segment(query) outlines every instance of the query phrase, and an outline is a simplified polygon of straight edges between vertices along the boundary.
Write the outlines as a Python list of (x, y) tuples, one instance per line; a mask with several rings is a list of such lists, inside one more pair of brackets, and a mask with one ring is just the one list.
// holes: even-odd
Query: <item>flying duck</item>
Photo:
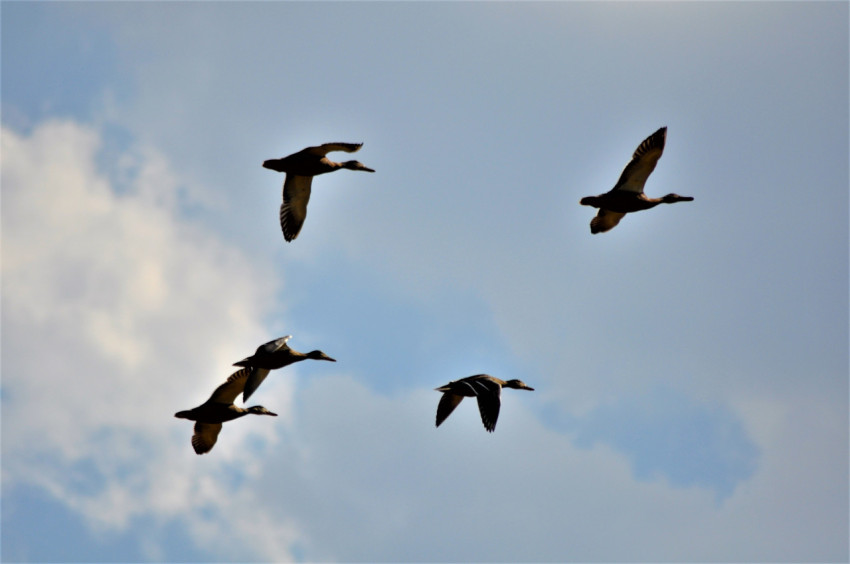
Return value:
[(287, 336), (271, 341), (260, 346), (253, 355), (235, 363), (233, 365), (250, 368), (250, 375), (244, 385), (243, 401), (247, 401), (267, 376), (271, 370), (278, 369), (293, 363), (309, 359), (335, 362), (337, 361), (318, 349), (305, 353), (301, 353), (290, 348), (286, 343), (293, 336)]
[(501, 390), (503, 388), (523, 389), (533, 391), (533, 389), (520, 380), (514, 379), (506, 381), (484, 374), (480, 374), (467, 377), (457, 381), (453, 381), (434, 390), (444, 393), (437, 408), (436, 421), (437, 428), (451, 414), (464, 397), (476, 397), (483, 425), (488, 432), (494, 432), (499, 414)]
[(239, 407), (233, 404), (238, 395), (242, 392), (249, 375), (250, 369), (241, 369), (230, 376), (224, 384), (220, 385), (206, 402), (190, 410), (176, 412), (175, 417), (196, 421), (191, 443), (197, 455), (208, 453), (215, 445), (223, 423), (250, 414), (278, 416), (262, 406), (253, 406), (246, 408)]
[(673, 203), (683, 201), (694, 201), (693, 197), (680, 196), (674, 193), (658, 198), (649, 198), (644, 193), (645, 182), (654, 169), (664, 149), (667, 127), (661, 127), (638, 146), (632, 158), (623, 171), (615, 187), (608, 192), (597, 196), (589, 196), (581, 199), (579, 204), (600, 208), (597, 214), (590, 222), (591, 234), (605, 232), (615, 227), (625, 214), (651, 208), (661, 203)]
[(313, 176), (330, 172), (343, 168), (371, 172), (376, 172), (357, 161), (333, 162), (326, 157), (327, 153), (335, 151), (356, 152), (361, 148), (362, 143), (328, 143), (317, 146), (309, 147), (283, 158), (266, 160), (262, 167), (286, 174), (283, 189), (283, 202), (280, 209), (280, 221), (284, 237), (287, 242), (294, 240), (298, 235), (306, 218), (307, 208), (311, 192), (311, 185)]

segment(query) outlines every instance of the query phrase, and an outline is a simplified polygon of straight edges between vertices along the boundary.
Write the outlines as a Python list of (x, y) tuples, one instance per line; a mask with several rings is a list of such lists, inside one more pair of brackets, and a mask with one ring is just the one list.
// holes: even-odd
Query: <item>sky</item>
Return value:
[[(848, 232), (848, 6), (847, 2), (459, 3), (2, 2), (1, 98), (2, 360), (2, 561), (7, 562), (390, 562), (846, 562), (848, 558)], [(277, 418), (251, 416), (226, 424), (213, 451), (200, 457), (191, 448), (192, 423), (172, 415), (200, 404), (260, 344), (290, 333), (296, 350), (322, 349), (337, 363), (306, 361), (272, 373), (250, 400), (280, 414)], [(296, 241), (285, 243), (278, 222), (283, 176), (260, 165), (317, 143), (364, 142), (354, 157), (377, 172), (341, 171), (315, 178), (306, 224)], [(641, 140), (667, 125), (667, 146), (645, 189), (650, 197), (675, 192), (695, 200), (628, 215), (609, 233), (590, 235), (591, 209), (578, 199), (610, 190)], [(437, 386), (478, 372), (527, 382), (534, 392), (505, 390), (497, 430), (487, 434), (470, 398), (436, 429)]]

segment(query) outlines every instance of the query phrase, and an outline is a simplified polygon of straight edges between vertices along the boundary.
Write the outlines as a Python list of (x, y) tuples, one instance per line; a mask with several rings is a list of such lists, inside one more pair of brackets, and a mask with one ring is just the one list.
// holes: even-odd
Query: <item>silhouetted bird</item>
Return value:
[(591, 233), (605, 232), (615, 227), (625, 214), (651, 208), (661, 203), (673, 203), (681, 201), (693, 201), (693, 197), (680, 196), (672, 193), (660, 198), (648, 198), (643, 191), (646, 180), (652, 172), (664, 150), (667, 127), (662, 127), (642, 142), (637, 149), (614, 188), (605, 194), (585, 197), (580, 200), (580, 204), (599, 208), (597, 215), (590, 221)]
[(451, 414), (464, 397), (476, 397), (483, 425), (488, 432), (493, 432), (499, 415), (501, 390), (503, 388), (523, 389), (533, 391), (534, 389), (528, 386), (520, 380), (515, 379), (506, 381), (484, 374), (480, 374), (453, 381), (434, 390), (444, 392), (437, 409), (436, 422), (437, 428)]
[(250, 367), (250, 374), (244, 386), (243, 401), (247, 400), (269, 374), (270, 370), (278, 369), (293, 363), (309, 359), (337, 362), (320, 350), (313, 350), (306, 354), (293, 350), (286, 343), (293, 336), (289, 335), (259, 346), (254, 354), (234, 364), (234, 366)]
[(327, 143), (319, 146), (309, 147), (283, 158), (267, 160), (263, 163), (263, 167), (280, 172), (286, 173), (283, 189), (283, 202), (280, 209), (280, 221), (285, 240), (292, 241), (297, 237), (305, 221), (311, 190), (312, 177), (337, 170), (341, 168), (374, 172), (374, 170), (355, 160), (338, 163), (327, 159), (326, 154), (333, 151), (357, 152), (363, 143)]
[(190, 442), (198, 455), (209, 452), (215, 445), (223, 423), (250, 414), (267, 415), (274, 416), (278, 415), (261, 406), (253, 406), (246, 408), (238, 407), (233, 404), (238, 395), (242, 392), (251, 370), (243, 369), (231, 375), (224, 384), (220, 385), (206, 402), (199, 406), (192, 409), (176, 413), (174, 417), (187, 419), (195, 421), (194, 433)]

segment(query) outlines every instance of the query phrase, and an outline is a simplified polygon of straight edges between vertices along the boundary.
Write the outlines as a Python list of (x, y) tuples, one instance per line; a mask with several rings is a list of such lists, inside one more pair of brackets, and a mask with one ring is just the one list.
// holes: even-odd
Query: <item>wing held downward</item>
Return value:
[(208, 423), (196, 422), (194, 428), (194, 433), (191, 440), (191, 444), (198, 455), (204, 454), (210, 451), (213, 447), (222, 428), (222, 423)]
[(439, 427), (442, 422), (450, 415), (463, 399), (463, 396), (458, 395), (447, 392), (442, 394), (442, 396), (438, 405), (436, 420), (436, 426)]
[(299, 176), (287, 174), (283, 187), (283, 202), (280, 209), (280, 222), (284, 237), (287, 242), (294, 240), (298, 235), (305, 221), (307, 212), (307, 206), (310, 199), (312, 176)]
[(250, 369), (250, 373), (244, 385), (243, 398), (243, 402), (247, 401), (249, 398), (270, 373), (270, 370), (262, 368), (253, 367)]
[(500, 411), (500, 403), (501, 388), (497, 386), (497, 389), (486, 392), (477, 393), (477, 401), (483, 425), (488, 432), (494, 432)]
[(591, 233), (594, 234), (608, 231), (617, 225), (622, 218), (627, 214), (624, 213), (614, 212), (600, 208), (596, 216), (590, 222)]

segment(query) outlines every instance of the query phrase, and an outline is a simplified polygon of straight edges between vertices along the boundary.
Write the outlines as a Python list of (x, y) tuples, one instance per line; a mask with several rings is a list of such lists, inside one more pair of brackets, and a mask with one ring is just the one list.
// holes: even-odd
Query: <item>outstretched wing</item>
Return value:
[(663, 152), (666, 140), (667, 127), (662, 127), (642, 142), (636, 150), (631, 160), (625, 168), (613, 190), (624, 190), (633, 192), (642, 193), (648, 176), (652, 173), (659, 159)]
[(262, 368), (253, 367), (250, 369), (250, 373), (244, 385), (243, 396), (243, 402), (246, 402), (253, 393), (270, 373), (270, 370)]
[(191, 440), (191, 444), (198, 455), (204, 454), (210, 451), (213, 447), (222, 428), (222, 423), (208, 423), (196, 422), (194, 428), (194, 433)]
[(463, 399), (463, 396), (453, 394), (449, 392), (444, 392), (438, 405), (436, 420), (436, 426), (439, 427), (442, 422), (450, 415)]
[(288, 335), (283, 337), (282, 337), (266, 343), (261, 347), (264, 353), (268, 354), (272, 354), (285, 348), (289, 348), (286, 342), (291, 339), (293, 335)]
[(590, 222), (591, 233), (594, 234), (608, 231), (617, 225), (622, 218), (626, 214), (612, 211), (600, 208), (596, 215)]
[(308, 204), (311, 192), (312, 176), (299, 176), (291, 174), (287, 174), (283, 187), (283, 202), (280, 209), (280, 221), (285, 240), (289, 242), (295, 239), (298, 235), (306, 218)]
[(475, 382), (475, 386), (477, 390), (476, 396), (483, 425), (488, 432), (494, 432), (500, 411), (501, 385), (485, 379), (482, 379)]
[(350, 153), (358, 151), (362, 147), (363, 143), (354, 143), (335, 142), (331, 143), (326, 143), (319, 146), (309, 147), (304, 150), (304, 152), (320, 156), (325, 156), (327, 153), (337, 151), (344, 151)]
[(242, 368), (229, 376), (225, 383), (219, 386), (213, 393), (208, 401), (219, 403), (223, 403), (228, 405), (233, 403), (241, 392), (242, 394), (251, 371), (251, 368)]

